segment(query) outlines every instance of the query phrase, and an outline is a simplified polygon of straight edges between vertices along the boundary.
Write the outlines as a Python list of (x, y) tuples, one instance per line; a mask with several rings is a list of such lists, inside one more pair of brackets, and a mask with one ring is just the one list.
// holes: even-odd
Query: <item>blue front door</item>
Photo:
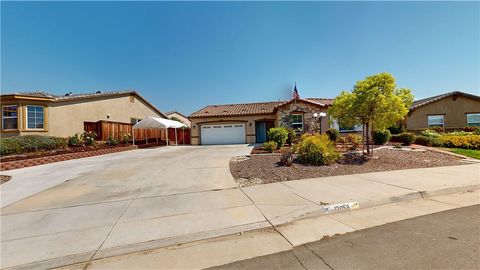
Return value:
[(266, 122), (256, 122), (255, 126), (256, 132), (256, 142), (258, 143), (262, 143), (266, 141), (267, 140), (266, 131)]

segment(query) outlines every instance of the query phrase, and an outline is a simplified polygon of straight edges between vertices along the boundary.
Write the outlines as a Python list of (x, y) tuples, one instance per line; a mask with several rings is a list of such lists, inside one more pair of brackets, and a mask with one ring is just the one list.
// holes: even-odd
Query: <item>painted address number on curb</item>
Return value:
[(355, 209), (359, 208), (359, 206), (358, 202), (350, 202), (348, 203), (336, 204), (324, 206), (324, 210), (326, 213), (334, 211), (342, 211)]

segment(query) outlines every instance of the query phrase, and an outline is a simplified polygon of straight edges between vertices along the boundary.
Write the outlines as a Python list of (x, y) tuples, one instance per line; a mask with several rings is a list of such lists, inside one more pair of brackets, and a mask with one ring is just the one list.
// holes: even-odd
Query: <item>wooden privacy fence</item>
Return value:
[[(132, 141), (132, 124), (128, 123), (114, 122), (101, 120), (97, 122), (84, 122), (84, 130), (88, 132), (94, 131), (97, 135), (96, 140), (101, 141), (106, 141), (110, 136), (115, 139), (123, 142), (124, 134), (129, 134), (130, 136), (129, 140)], [(141, 143), (156, 142), (157, 137), (159, 141), (166, 142), (165, 129), (157, 130), (159, 129), (134, 129), (136, 142)], [(189, 127), (184, 129), (177, 129), (177, 134), (178, 144), (190, 144), (190, 131)], [(170, 143), (175, 143), (175, 130), (171, 128), (168, 130), (168, 134)]]

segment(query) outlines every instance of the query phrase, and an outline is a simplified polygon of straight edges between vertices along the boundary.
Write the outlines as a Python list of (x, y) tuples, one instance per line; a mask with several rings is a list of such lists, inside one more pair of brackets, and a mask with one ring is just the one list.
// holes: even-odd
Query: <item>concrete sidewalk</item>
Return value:
[[(217, 185), (220, 190), (195, 186), (188, 187), (191, 192), (179, 193), (165, 193), (166, 186), (156, 182), (158, 189), (141, 189), (125, 192), (126, 185), (138, 185), (145, 182), (145, 187), (151, 186), (151, 179), (145, 176), (132, 178), (132, 182), (118, 183), (119, 192), (114, 199), (102, 197), (100, 201), (93, 201), (98, 195), (85, 197), (82, 205), (74, 205), (71, 199), (61, 201), (55, 200), (53, 204), (42, 205), (43, 199), (52, 197), (50, 193), (32, 197), (2, 209), (2, 244), (1, 267), (48, 268), (95, 260), (139, 251), (143, 251), (248, 231), (276, 227), (290, 243), (299, 244), (331, 233), (348, 232), (362, 225), (345, 225), (345, 221), (325, 216), (324, 205), (357, 201), (361, 209), (375, 209), (371, 207), (398, 202), (416, 200), (420, 204), (426, 198), (453, 192), (478, 189), (480, 182), (480, 164), (371, 173), (293, 181), (242, 188)], [(53, 190), (61, 197), (67, 188), (81, 189), (88, 183), (95, 183), (102, 178), (97, 177), (91, 179), (80, 178), (74, 185), (70, 182)], [(163, 173), (165, 181), (180, 184), (175, 176)], [(319, 224), (309, 225), (304, 218), (318, 216)], [(204, 160), (196, 160), (190, 166), (205, 168)], [(409, 214), (402, 214), (403, 208), (398, 208), (394, 214), (399, 217), (409, 218)], [(273, 236), (264, 241), (282, 242), (275, 232)], [(105, 192), (109, 191), (114, 186), (105, 184)], [(197, 175), (206, 181), (210, 178), (206, 175)], [(195, 183), (193, 176), (189, 183)], [(390, 212), (381, 214), (388, 217)], [(435, 208), (440, 211), (446, 207)], [(220, 164), (225, 165), (222, 157)], [(187, 159), (180, 155), (178, 159)], [(199, 147), (198, 152), (205, 151)], [(185, 154), (190, 154), (187, 148)]]
[[(293, 251), (300, 261), (309, 269), (331, 269), (326, 265), (319, 262), (317, 257), (296, 247), (301, 247), (305, 244), (315, 242), (325, 237), (338, 235), (368, 228), (448, 210), (479, 204), (480, 191), (474, 191), (431, 197), (432, 198), (397, 203), (354, 211), (334, 214), (305, 219), (270, 229), (258, 230), (189, 243), (182, 245), (173, 246), (95, 260), (88, 263), (82, 263), (60, 268), (64, 270), (84, 269), (200, 269), (217, 266), (277, 253), (283, 254), (273, 259), (280, 259), (274, 264), (262, 264), (262, 258), (254, 259), (252, 264), (246, 264), (247, 268), (269, 269), (277, 265), (282, 269), (289, 267), (287, 255)], [(395, 237), (391, 230), (384, 230), (390, 238)], [(330, 250), (333, 255), (338, 254), (338, 249)], [(380, 237), (375, 241), (382, 242), (384, 238)], [(335, 221), (342, 219), (342, 223)], [(348, 238), (350, 234), (343, 236)], [(376, 256), (373, 252), (370, 256)], [(364, 230), (357, 233), (362, 234)], [(297, 269), (305, 269), (301, 267)]]

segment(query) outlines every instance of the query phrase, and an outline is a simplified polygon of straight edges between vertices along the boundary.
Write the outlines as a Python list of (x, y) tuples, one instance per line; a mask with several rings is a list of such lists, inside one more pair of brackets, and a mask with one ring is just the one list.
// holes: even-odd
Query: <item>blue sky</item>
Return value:
[(44, 90), (55, 94), (89, 92), (101, 90), (135, 89), (163, 111), (176, 110), (188, 114), (208, 104), (235, 103), (289, 99), (295, 80), (301, 97), (334, 97), (342, 90), (350, 90), (355, 82), (369, 75), (381, 72), (391, 72), (396, 78), (399, 86), (413, 89), (417, 99), (457, 89), (479, 95), (480, 83), (480, 2), (139, 2), (1, 2), (1, 92)]

